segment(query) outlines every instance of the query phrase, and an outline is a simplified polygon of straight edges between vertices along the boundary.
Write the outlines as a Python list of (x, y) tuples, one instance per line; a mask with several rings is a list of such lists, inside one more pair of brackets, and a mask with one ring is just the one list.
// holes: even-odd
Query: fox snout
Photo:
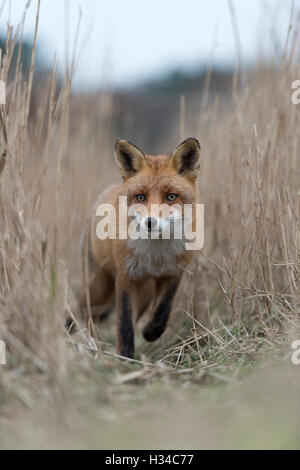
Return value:
[(141, 230), (146, 232), (147, 233), (162, 233), (170, 226), (170, 222), (168, 219), (164, 219), (164, 218), (151, 215), (147, 215), (144, 217), (139, 217), (139, 215), (136, 215), (135, 219), (135, 223), (140, 226)]
[(135, 224), (139, 226), (142, 231), (148, 234), (162, 234), (168, 230), (172, 232), (172, 230), (177, 223), (182, 221), (182, 214), (179, 212), (175, 212), (160, 214), (156, 214), (157, 211), (144, 211), (144, 215), (136, 211), (133, 219), (135, 220)]
[(159, 233), (163, 233), (170, 225), (170, 221), (167, 220), (160, 217), (156, 217), (152, 216), (148, 217), (142, 221), (142, 227), (146, 227), (144, 228), (150, 233), (158, 232)]
[(153, 231), (152, 230), (157, 228), (158, 224), (158, 222), (156, 218), (148, 217), (145, 222), (145, 224), (149, 232)]

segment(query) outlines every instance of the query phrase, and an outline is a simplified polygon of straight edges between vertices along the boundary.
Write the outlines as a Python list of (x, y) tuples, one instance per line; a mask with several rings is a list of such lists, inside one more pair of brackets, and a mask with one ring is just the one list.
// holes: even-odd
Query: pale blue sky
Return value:
[[(227, 0), (42, 0), (40, 21), (39, 36), (45, 54), (52, 60), (55, 50), (62, 66), (65, 60), (67, 45), (70, 51), (74, 41), (79, 9), (81, 5), (82, 15), (79, 43), (80, 54), (75, 77), (75, 83), (84, 87), (99, 86), (108, 81), (119, 84), (127, 84), (151, 77), (171, 68), (178, 67), (190, 68), (199, 63), (208, 63), (213, 48), (213, 60), (215, 64), (224, 64), (234, 62), (236, 55), (236, 50)], [(291, 1), (287, 0), (234, 0), (241, 41), (243, 59), (245, 63), (254, 60), (258, 55), (273, 56), (278, 52), (278, 42), (283, 44), (287, 29)], [(0, 0), (0, 12), (3, 5), (0, 21), (1, 32), (4, 33), (8, 21), (16, 26), (21, 19), (27, 0)], [(25, 23), (25, 36), (33, 36), (37, 0), (31, 0)], [(295, 0), (296, 7), (300, 7), (300, 0)]]

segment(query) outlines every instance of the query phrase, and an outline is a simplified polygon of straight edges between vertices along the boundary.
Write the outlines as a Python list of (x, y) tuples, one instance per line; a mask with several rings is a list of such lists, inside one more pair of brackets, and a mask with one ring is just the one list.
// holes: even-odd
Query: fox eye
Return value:
[(166, 199), (170, 202), (174, 202), (177, 198), (178, 196), (175, 194), (171, 193), (167, 195)]
[(146, 198), (143, 194), (140, 194), (136, 196), (136, 200), (139, 202), (145, 202)]

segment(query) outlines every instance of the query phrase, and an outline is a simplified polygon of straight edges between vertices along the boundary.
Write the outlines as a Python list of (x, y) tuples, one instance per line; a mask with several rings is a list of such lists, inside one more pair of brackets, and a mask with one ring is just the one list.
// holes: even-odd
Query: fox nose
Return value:
[(149, 232), (154, 228), (156, 227), (157, 223), (156, 219), (154, 218), (149, 217), (146, 221), (146, 226)]

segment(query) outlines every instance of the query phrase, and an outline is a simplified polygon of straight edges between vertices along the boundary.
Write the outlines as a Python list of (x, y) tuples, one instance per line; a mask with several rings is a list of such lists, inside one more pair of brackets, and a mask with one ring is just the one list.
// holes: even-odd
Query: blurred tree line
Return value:
[[(141, 146), (147, 152), (158, 152), (162, 150), (162, 144), (167, 149), (170, 144), (180, 139), (179, 130), (179, 123), (181, 114), (180, 105), (181, 96), (185, 95), (185, 117), (187, 129), (193, 129), (197, 137), (197, 128), (203, 95), (209, 84), (209, 103), (218, 95), (230, 99), (232, 86), (233, 69), (227, 68), (214, 68), (208, 72), (204, 65), (193, 70), (182, 68), (159, 74), (143, 82), (124, 89), (117, 89), (113, 87), (104, 91), (99, 83), (99, 89), (83, 94), (75, 89), (72, 96), (73, 109), (82, 109), (82, 103), (88, 103), (90, 114), (94, 115), (97, 127), (103, 120), (107, 120), (107, 125), (102, 127), (107, 134), (131, 140)], [(36, 116), (40, 93), (42, 92), (51, 67), (39, 43), (36, 52), (35, 70), (31, 104), (31, 117)], [(21, 68), (24, 79), (27, 80), (30, 68), (32, 53), (32, 42), (25, 38), (22, 43), (21, 54)], [(17, 41), (14, 51), (9, 71), (8, 81), (14, 78), (20, 45)], [(0, 36), (0, 45), (3, 60), (6, 47), (6, 39)], [(111, 95), (111, 108), (108, 113), (103, 103), (107, 103), (107, 95)], [(63, 77), (59, 76), (57, 90), (58, 94)], [(99, 127), (94, 131), (99, 133)]]
[(214, 68), (209, 72), (205, 66), (192, 70), (180, 69), (174, 70), (154, 77), (131, 89), (115, 93), (115, 131), (117, 136), (131, 140), (144, 148), (145, 152), (161, 152), (162, 148), (166, 150), (172, 150), (172, 145), (180, 140), (180, 120), (182, 115), (181, 104), (181, 95), (185, 98), (185, 108), (183, 113), (185, 121), (185, 128), (191, 130), (198, 139), (200, 112), (205, 94), (208, 92), (207, 105), (212, 104), (217, 96), (221, 96), (224, 104), (229, 106), (232, 92), (233, 74), (233, 68)]
[(222, 91), (223, 93), (231, 90), (233, 72), (232, 68), (214, 68), (209, 71), (204, 66), (190, 71), (182, 68), (175, 69), (159, 76), (146, 81), (142, 86), (145, 91), (154, 92), (169, 93), (167, 94), (176, 93), (183, 94), (198, 90), (204, 87), (209, 75), (210, 87), (211, 91)]
[[(25, 79), (27, 79), (30, 69), (31, 60), (32, 52), (32, 42), (26, 39), (23, 39), (21, 47), (21, 67), (22, 73)], [(38, 76), (45, 75), (49, 70), (49, 67), (47, 63), (41, 53), (39, 46), (37, 46), (35, 66), (35, 71)], [(17, 41), (15, 46), (10, 65), (8, 80), (9, 82), (15, 75), (16, 68), (18, 57), (20, 43)], [(0, 35), (0, 48), (2, 51), (2, 61), (6, 51), (6, 38)]]

